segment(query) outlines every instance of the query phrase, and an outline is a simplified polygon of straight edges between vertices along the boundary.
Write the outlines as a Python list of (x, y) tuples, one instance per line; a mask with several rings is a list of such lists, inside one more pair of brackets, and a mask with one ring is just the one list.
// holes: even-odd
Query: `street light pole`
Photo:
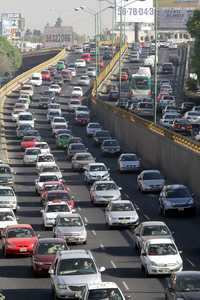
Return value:
[(158, 34), (157, 12), (157, 0), (155, 0), (154, 17), (154, 22), (155, 40), (155, 54), (154, 71), (154, 122), (156, 125), (157, 121), (157, 100), (158, 88), (157, 71), (157, 65), (158, 49), (157, 32)]

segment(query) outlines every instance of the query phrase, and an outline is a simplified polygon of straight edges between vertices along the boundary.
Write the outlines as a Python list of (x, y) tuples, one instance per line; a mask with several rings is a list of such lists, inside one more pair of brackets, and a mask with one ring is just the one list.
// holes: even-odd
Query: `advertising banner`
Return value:
[(193, 15), (193, 9), (184, 9), (166, 8), (160, 8), (158, 14), (158, 28), (161, 30), (175, 29), (180, 30), (186, 30), (187, 26), (186, 25), (189, 18), (189, 17)]
[[(141, 23), (153, 23), (154, 21), (154, 15), (153, 0), (139, 1), (130, 1), (130, 5), (127, 1), (121, 0), (116, 0), (116, 22), (120, 22), (120, 17), (123, 22), (130, 23), (136, 23), (134, 22)], [(121, 18), (121, 13), (122, 13), (122, 17)]]
[(177, 8), (186, 8), (199, 9), (200, 7), (200, 1), (198, 0), (155, 0), (153, 1), (157, 1), (157, 6), (160, 7)]

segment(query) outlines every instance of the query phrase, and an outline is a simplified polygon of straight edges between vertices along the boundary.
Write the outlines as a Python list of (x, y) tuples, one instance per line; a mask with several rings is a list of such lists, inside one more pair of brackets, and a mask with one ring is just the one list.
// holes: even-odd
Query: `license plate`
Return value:
[(20, 248), (19, 251), (22, 252), (27, 252), (27, 248)]
[(178, 208), (179, 211), (184, 211), (184, 208)]

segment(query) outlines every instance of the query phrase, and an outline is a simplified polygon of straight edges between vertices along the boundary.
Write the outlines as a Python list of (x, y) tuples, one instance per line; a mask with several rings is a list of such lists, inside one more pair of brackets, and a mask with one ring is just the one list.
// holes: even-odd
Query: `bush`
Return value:
[(188, 90), (193, 91), (197, 91), (198, 89), (198, 85), (197, 80), (193, 79), (194, 78), (189, 78), (186, 83)]

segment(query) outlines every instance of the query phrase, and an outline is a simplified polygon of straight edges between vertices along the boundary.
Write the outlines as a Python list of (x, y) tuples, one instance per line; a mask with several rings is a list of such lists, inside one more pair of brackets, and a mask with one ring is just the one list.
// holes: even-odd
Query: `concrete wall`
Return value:
[(121, 109), (113, 109), (110, 105), (97, 101), (97, 103), (92, 105), (92, 110), (97, 119), (102, 122), (107, 129), (121, 142), (121, 145), (125, 151), (131, 151), (136, 153), (141, 157), (144, 164), (146, 166), (160, 169), (165, 176), (169, 178), (172, 183), (182, 183), (188, 185), (196, 195), (200, 196), (200, 184), (199, 180), (200, 168), (200, 155), (189, 150), (178, 144), (174, 143), (171, 139), (157, 134), (142, 125), (142, 123), (130, 122)]

